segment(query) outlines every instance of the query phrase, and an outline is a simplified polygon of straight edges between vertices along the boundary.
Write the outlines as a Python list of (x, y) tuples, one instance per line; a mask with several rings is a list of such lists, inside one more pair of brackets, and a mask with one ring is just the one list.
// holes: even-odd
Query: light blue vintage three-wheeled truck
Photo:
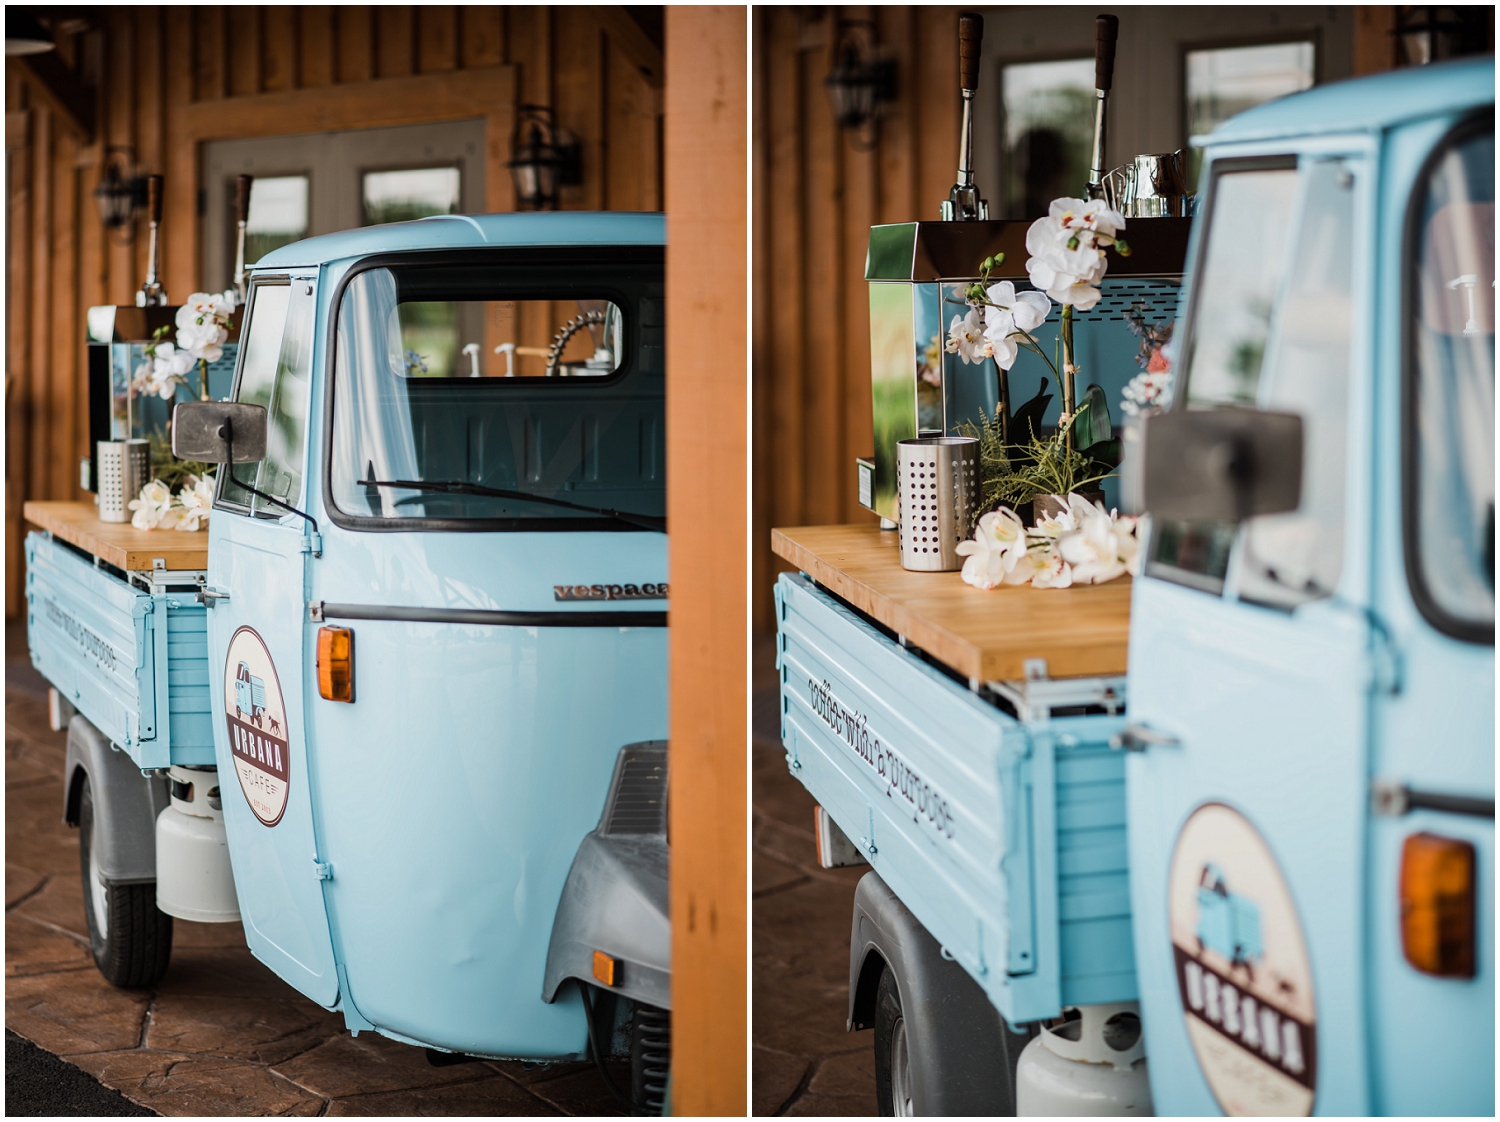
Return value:
[[(660, 1111), (667, 1081), (671, 966), (666, 884), (667, 554), (665, 531), (664, 218), (654, 214), (514, 214), (440, 217), (316, 237), (272, 252), (251, 270), (230, 399), (178, 403), (171, 436), (178, 455), (220, 465), (204, 565), (191, 572), (147, 561), (113, 564), (63, 518), (28, 540), (31, 651), (55, 689), (59, 724), (71, 716), (65, 814), (84, 828), (83, 856), (96, 961), (116, 984), (152, 984), (169, 963), (171, 917), (242, 920), (251, 952), (290, 985), (360, 1029), (454, 1055), (551, 1060), (632, 1052), (634, 1082), (619, 1094), (640, 1109)], [(158, 530), (134, 554), (167, 553), (182, 535)]]
[[(1495, 280), (1493, 58), (1450, 62), (1316, 88), (1245, 112), (1209, 135), (1175, 320), (1175, 393), (1169, 410), (1145, 420), (1137, 468), (1147, 510), (1141, 575), (1114, 585), (977, 591), (950, 574), (901, 572), (894, 534), (871, 526), (778, 529), (774, 547), (800, 571), (780, 576), (777, 591), (783, 736), (791, 769), (816, 798), (823, 863), (872, 865), (854, 897), (848, 1027), (872, 1028), (882, 1113), (1493, 1115), (1495, 1080), (1494, 782)], [(934, 280), (971, 280), (992, 222), (877, 227), (870, 242), (871, 313)], [(1137, 259), (1170, 236), (1169, 219), (1128, 219)], [(918, 243), (894, 275), (876, 249), (898, 235)], [(1112, 261), (1101, 307), (1138, 282)], [(931, 246), (971, 244), (947, 275)]]

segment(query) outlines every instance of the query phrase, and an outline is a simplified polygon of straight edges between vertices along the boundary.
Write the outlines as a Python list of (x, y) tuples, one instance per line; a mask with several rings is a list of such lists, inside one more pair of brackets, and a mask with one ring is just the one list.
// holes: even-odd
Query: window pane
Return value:
[[(265, 406), (268, 412), (267, 455), (259, 464), (235, 464), (233, 480), (242, 480), (294, 507), (301, 497), (315, 298), (304, 285), (280, 285), (255, 285), (251, 306), (237, 401)], [(286, 512), (229, 481), (222, 496), (227, 501), (249, 506), (254, 513), (280, 517)]]
[(1421, 587), (1443, 616), (1470, 627), (1494, 626), (1495, 401), (1495, 292), (1494, 137), (1492, 131), (1456, 145), (1430, 172), (1419, 220), (1413, 317), (1415, 398), (1416, 498), (1415, 541)]
[[(1313, 86), (1315, 58), (1311, 41), (1188, 51), (1185, 58), (1185, 115), (1188, 137), (1206, 134), (1231, 117), (1257, 105)], [(1189, 184), (1196, 183), (1202, 155), (1200, 148), (1189, 151)]]
[(1233, 404), (1254, 406), (1277, 287), (1284, 276), (1298, 178), (1294, 167), (1229, 173), (1218, 177), (1213, 189), (1207, 249), (1197, 278), (1191, 350), (1186, 366), (1189, 403), (1196, 406)]
[[(620, 528), (609, 509), (657, 517), (665, 513), (662, 265), (659, 256), (638, 250), (594, 249), (565, 258), (556, 251), (503, 266), (450, 263), (367, 269), (351, 279), (339, 306), (335, 357), (332, 492), (337, 509), (354, 517), (498, 522), (493, 528)], [(574, 324), (561, 352), (561, 376), (544, 377), (547, 348)], [(479, 377), (469, 376), (476, 357)]]
[[(1298, 178), (1294, 167), (1224, 173), (1216, 177), (1210, 202), (1208, 239), (1196, 279), (1188, 358), (1184, 365), (1188, 404), (1195, 407), (1255, 404), (1273, 308), (1284, 272)], [(1152, 574), (1216, 592), (1221, 589), (1237, 527), (1231, 523), (1163, 523), (1152, 534)]]
[[(475, 377), (598, 376), (612, 374), (622, 362), (623, 320), (619, 307), (605, 299), (584, 299), (565, 301), (535, 300), (465, 301), (401, 301), (396, 307), (402, 352), (396, 365), (408, 377)], [(486, 347), (491, 338), (501, 341)]]
[(454, 214), (458, 212), (460, 200), (460, 170), (454, 166), (365, 173), (362, 178), (363, 192), (364, 224), (369, 225), (411, 220), (434, 215)]
[[(307, 237), (309, 179), (306, 175), (257, 178), (252, 183), (250, 203), (246, 226), (246, 264), (253, 264), (275, 249)], [(229, 204), (233, 215), (233, 196), (231, 192)], [(235, 223), (231, 220), (229, 227), (233, 235)]]
[(1301, 221), (1296, 232), (1288, 281), (1275, 321), (1258, 397), (1259, 407), (1300, 414), (1305, 428), (1301, 504), (1295, 512), (1256, 518), (1247, 523), (1239, 590), (1240, 598), (1287, 607), (1332, 593), (1341, 571), (1344, 529), (1346, 445), (1350, 340), (1352, 327), (1353, 175), (1341, 160), (1313, 163), (1303, 174), (1304, 189)]
[(1009, 65), (1002, 70), (1002, 91), (1005, 122), (1005, 154), (1000, 215), (1014, 219), (1044, 216), (1052, 199), (1065, 196), (1080, 197), (1088, 181), (1094, 118), (1094, 62), (1093, 58)]

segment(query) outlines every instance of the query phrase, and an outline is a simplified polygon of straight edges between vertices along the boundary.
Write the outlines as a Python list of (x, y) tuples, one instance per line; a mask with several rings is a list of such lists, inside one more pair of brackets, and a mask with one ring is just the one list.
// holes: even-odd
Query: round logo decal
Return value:
[(1231, 1116), (1303, 1116), (1311, 1114), (1316, 1092), (1316, 1014), (1312, 973), (1301, 925), (1289, 890), (1269, 846), (1245, 817), (1221, 803), (1200, 806), (1185, 823), (1176, 845), (1169, 876), (1169, 921), (1180, 997), (1190, 1041), (1222, 1111)]
[(281, 820), (288, 799), (290, 763), (286, 716), (281, 689), (270, 654), (258, 633), (245, 625), (236, 631), (230, 643), (225, 669), (225, 708), (231, 749), (240, 784), (251, 810), (260, 822), (273, 827)]

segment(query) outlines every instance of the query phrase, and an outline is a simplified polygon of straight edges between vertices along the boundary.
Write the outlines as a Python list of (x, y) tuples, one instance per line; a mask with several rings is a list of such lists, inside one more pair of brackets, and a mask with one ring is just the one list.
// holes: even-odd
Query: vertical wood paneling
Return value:
[(577, 136), (583, 148), (584, 184), (562, 188), (562, 209), (598, 209), (602, 204), (601, 175), (603, 152), (602, 33), (584, 7), (561, 7), (555, 13), (557, 33), (555, 47), (554, 107), (557, 123)]
[(657, 120), (660, 112), (660, 92), (651, 87), (618, 47), (610, 42), (606, 58), (607, 87), (605, 133), (605, 164), (601, 182), (606, 193), (600, 205), (611, 210), (658, 210)]
[(252, 95), (261, 91), (262, 31), (263, 8), (253, 6), (231, 6), (225, 8), (228, 67), (228, 91), (230, 96)]
[(412, 6), (390, 5), (376, 8), (376, 76), (381, 78), (400, 77), (413, 73), (415, 56), (414, 13)]
[[(892, 6), (769, 10), (754, 23), (757, 76), (763, 78), (764, 131), (757, 136), (755, 276), (754, 312), (756, 349), (752, 373), (756, 429), (753, 617), (756, 627), (772, 627), (771, 584), (782, 565), (768, 551), (771, 526), (872, 519), (857, 503), (853, 460), (872, 451), (869, 375), (868, 290), (862, 274), (870, 224), (935, 218), (956, 172), (958, 137), (956, 8)], [(875, 19), (879, 49), (897, 65), (897, 101), (883, 108), (875, 151), (864, 152), (834, 125), (823, 81), (832, 65), (838, 19)]]
[(264, 8), (261, 89), (268, 92), (296, 88), (298, 35), (298, 10), (293, 6), (277, 5)]
[(50, 107), (37, 103), (33, 109), (33, 148), (31, 193), (34, 207), (30, 238), (31, 268), (25, 282), (31, 290), (30, 314), (32, 347), (25, 383), (32, 406), (28, 471), (28, 493), (56, 499), (49, 486), (49, 466), (57, 436), (48, 384), (51, 364), (53, 360), (51, 326), (51, 281), (54, 270), (51, 252), (51, 232), (54, 219), (53, 176), (54, 126)]
[(23, 609), (24, 565), (22, 550), (21, 506), (29, 491), (30, 437), (35, 428), (31, 394), (25, 380), (32, 363), (30, 328), (32, 324), (30, 258), (33, 203), (31, 165), (35, 148), (35, 115), (27, 106), (27, 89), (18, 67), (6, 67), (6, 163), (8, 255), (6, 273), (6, 362), (4, 392), (6, 444), (6, 508), (5, 515), (6, 611), (8, 619), (19, 615)]
[(227, 8), (218, 6), (194, 7), (196, 38), (195, 64), (197, 77), (196, 86), (196, 100), (216, 100), (228, 95), (228, 82), (225, 22)]
[(374, 77), (375, 46), (374, 13), (370, 8), (362, 6), (335, 7), (334, 14), (334, 25), (337, 36), (337, 80), (341, 83), (364, 81)]
[[(651, 210), (661, 205), (661, 91), (650, 87), (586, 8), (557, 15), (549, 7), (385, 9), (316, 6), (292, 8), (122, 7), (96, 8), (98, 24), (84, 39), (62, 34), (56, 56), (84, 80), (101, 82), (97, 136), (87, 148), (58, 126), (44, 99), (32, 96), (24, 69), (7, 70), (7, 372), (6, 611), (11, 617), (23, 608), (21, 503), (28, 498), (69, 498), (77, 493), (77, 459), (87, 453), (85, 311), (98, 303), (132, 304), (145, 272), (148, 239), (142, 222), (131, 240), (104, 232), (92, 198), (111, 146), (129, 148), (139, 171), (165, 175), (166, 193), (161, 252), (162, 278), (173, 300), (201, 287), (198, 188), (200, 145), (186, 123), (191, 104), (307, 89), (310, 96), (326, 97), (330, 86), (370, 81), (379, 74), (481, 68), (512, 63), (517, 92), (558, 109), (560, 120), (586, 143), (585, 184), (572, 190), (568, 205)], [(512, 100), (503, 98), (472, 107), (487, 120), (486, 206), (494, 211), (513, 208), (512, 186), (503, 166), (509, 157)], [(291, 113), (285, 123), (287, 133), (305, 132), (305, 124)], [(562, 18), (567, 42), (553, 32)], [(548, 337), (556, 324), (549, 321), (538, 328)]]
[(418, 8), (418, 52), (419, 68), (422, 73), (452, 70), (457, 67), (457, 8), (445, 5), (431, 5)]
[(79, 341), (72, 325), (77, 285), (77, 166), (78, 142), (72, 129), (56, 128), (54, 134), (50, 252), (52, 264), (48, 302), (50, 313), (50, 366), (44, 392), (49, 396), (48, 422), (52, 439), (45, 467), (46, 492), (53, 498), (72, 499), (77, 491), (77, 453), (84, 441), (76, 429), (76, 406), (80, 390)]
[(502, 8), (494, 6), (465, 6), (457, 9), (458, 13), (461, 65), (466, 68), (497, 65), (505, 59), (505, 51)]
[(298, 86), (306, 88), (316, 88), (334, 83), (335, 69), (333, 19), (332, 9), (327, 5), (299, 7), (298, 48)]

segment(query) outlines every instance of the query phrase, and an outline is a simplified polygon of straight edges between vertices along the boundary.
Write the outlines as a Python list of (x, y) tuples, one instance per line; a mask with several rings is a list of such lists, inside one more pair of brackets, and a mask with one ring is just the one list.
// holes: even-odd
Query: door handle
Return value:
[(1151, 747), (1178, 747), (1181, 743), (1178, 738), (1152, 729), (1148, 726), (1140, 723), (1130, 723), (1120, 732), (1112, 736), (1109, 741), (1111, 749), (1138, 752), (1143, 752)]
[(227, 602), (231, 598), (229, 593), (200, 586), (196, 594), (196, 599), (207, 607), (212, 609), (219, 601)]

